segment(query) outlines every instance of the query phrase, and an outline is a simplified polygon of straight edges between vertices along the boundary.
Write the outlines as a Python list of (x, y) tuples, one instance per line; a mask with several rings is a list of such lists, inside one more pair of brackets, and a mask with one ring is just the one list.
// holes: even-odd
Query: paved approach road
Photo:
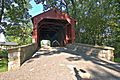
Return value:
[(79, 69), (83, 70), (90, 74), (90, 78), (93, 80), (120, 80), (120, 65), (117, 63), (112, 62), (104, 60), (101, 60), (92, 56), (86, 56), (85, 54), (78, 52), (73, 51), (66, 48), (51, 48), (47, 49), (40, 49), (34, 56), (33, 54), (33, 58), (30, 59), (25, 62), (18, 70), (10, 71), (2, 73), (0, 73), (0, 80), (82, 80), (78, 77), (80, 76), (76, 76), (78, 73), (74, 71), (73, 67), (74, 69), (75, 67), (77, 71), (78, 70), (79, 73)]

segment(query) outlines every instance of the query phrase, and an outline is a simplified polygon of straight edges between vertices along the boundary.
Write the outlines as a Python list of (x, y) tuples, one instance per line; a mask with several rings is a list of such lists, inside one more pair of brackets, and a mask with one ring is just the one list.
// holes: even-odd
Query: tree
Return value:
[(113, 33), (112, 36), (112, 40), (111, 43), (113, 47), (114, 45), (115, 50), (116, 48), (115, 53), (119, 53), (119, 58), (120, 56), (120, 48), (119, 50), (120, 46), (120, 1), (119, 0), (115, 0), (114, 3), (115, 10), (114, 8), (115, 12), (115, 13), (114, 17), (110, 23), (109, 21), (109, 25), (112, 26)]
[[(5, 28), (6, 32), (6, 35), (9, 41), (15, 41), (17, 38), (18, 40), (15, 42), (19, 42), (23, 40), (20, 39), (24, 39), (26, 37), (21, 33), (24, 33), (24, 30), (22, 29), (26, 28), (24, 29), (28, 28), (28, 22), (30, 22), (30, 17), (31, 17), (28, 12), (28, 9), (32, 8), (31, 7), (31, 5), (29, 3), (30, 0), (0, 0), (0, 25), (1, 25)], [(21, 38), (19, 39), (19, 38), (21, 34)], [(13, 38), (13, 36), (15, 40), (12, 39)], [(29, 28), (31, 29), (30, 25)], [(22, 44), (24, 44), (23, 42), (25, 41), (22, 42)], [(24, 38), (22, 38), (23, 36)]]
[[(28, 22), (27, 24), (23, 23), (21, 25), (23, 26), (20, 27), (16, 25), (17, 26), (12, 26), (8, 28), (6, 28), (6, 37), (8, 41), (16, 42), (20, 45), (23, 45), (28, 44), (32, 42), (31, 38), (32, 39), (31, 35), (32, 37), (31, 32), (32, 32), (32, 28), (31, 25), (32, 27), (32, 22)], [(16, 32), (16, 30), (17, 30), (17, 31)]]

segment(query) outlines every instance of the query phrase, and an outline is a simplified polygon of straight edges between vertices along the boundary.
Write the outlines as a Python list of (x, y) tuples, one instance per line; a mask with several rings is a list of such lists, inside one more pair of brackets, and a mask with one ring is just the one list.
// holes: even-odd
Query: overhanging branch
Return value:
[(2, 2), (2, 5), (0, 17), (0, 22), (1, 24), (3, 13), (4, 15), (4, 2), (6, 1), (2, 0), (1, 4)]

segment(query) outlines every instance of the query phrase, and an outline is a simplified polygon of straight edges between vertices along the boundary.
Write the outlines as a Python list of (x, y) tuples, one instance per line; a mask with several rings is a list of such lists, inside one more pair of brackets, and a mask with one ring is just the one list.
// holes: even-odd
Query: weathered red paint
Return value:
[[(73, 43), (75, 39), (75, 35), (74, 26), (76, 22), (76, 20), (71, 18), (68, 14), (65, 13), (60, 11), (61, 10), (54, 9), (50, 9), (52, 10), (47, 11), (35, 16), (32, 18), (33, 26), (33, 32), (32, 37), (33, 41), (32, 39), (33, 43), (35, 43), (39, 44), (39, 42), (40, 38), (39, 40), (40, 36), (39, 37), (40, 33), (38, 29), (39, 29), (39, 25), (45, 25), (43, 24), (51, 25), (55, 24), (56, 25), (63, 25), (63, 24), (53, 23), (46, 22), (42, 22), (42, 20), (47, 19), (63, 20), (66, 20), (68, 23), (65, 25), (64, 25), (64, 29), (66, 34), (66, 38), (64, 40), (64, 45), (68, 44), (69, 43)], [(40, 28), (44, 27), (46, 26), (43, 26)]]

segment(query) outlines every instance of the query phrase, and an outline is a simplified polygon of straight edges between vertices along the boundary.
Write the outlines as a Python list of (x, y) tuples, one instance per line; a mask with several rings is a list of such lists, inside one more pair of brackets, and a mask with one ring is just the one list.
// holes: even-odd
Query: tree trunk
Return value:
[(76, 17), (76, 5), (75, 4), (76, 0), (74, 1), (75, 0), (71, 0), (71, 2), (73, 6), (73, 11), (74, 17), (76, 20), (77, 15)]
[(0, 22), (1, 24), (3, 13), (4, 15), (4, 0), (2, 0), (2, 5), (0, 17)]

